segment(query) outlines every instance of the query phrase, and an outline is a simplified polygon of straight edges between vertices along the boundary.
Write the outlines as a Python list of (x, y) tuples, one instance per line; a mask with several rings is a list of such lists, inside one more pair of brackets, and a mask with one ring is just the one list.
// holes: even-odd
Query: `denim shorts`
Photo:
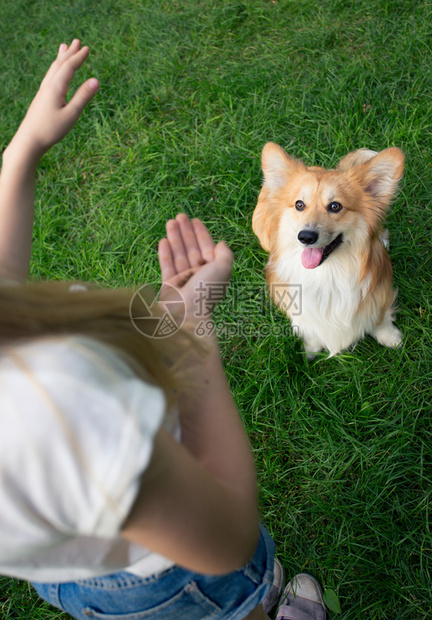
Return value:
[(260, 539), (255, 555), (243, 568), (229, 574), (220, 576), (206, 576), (174, 566), (161, 573), (142, 578), (126, 571), (120, 572), (106, 576), (64, 583), (32, 583), (38, 594), (45, 600), (79, 620), (86, 620), (90, 618), (110, 620), (239, 620), (247, 616), (264, 598), (272, 583), (275, 546), (268, 532), (261, 526)]

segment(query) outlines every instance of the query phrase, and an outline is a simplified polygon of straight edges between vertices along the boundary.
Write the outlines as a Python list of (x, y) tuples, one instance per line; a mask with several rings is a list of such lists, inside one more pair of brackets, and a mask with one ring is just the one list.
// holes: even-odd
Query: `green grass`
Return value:
[[(432, 540), (429, 510), (432, 487), (431, 430), (432, 391), (431, 286), (432, 89), (431, 2), (424, 0), (234, 0), (127, 0), (73, 1), (62, 4), (39, 0), (2, 0), (0, 32), (0, 147), (7, 146), (60, 42), (79, 36), (92, 52), (79, 80), (94, 75), (102, 81), (101, 90), (72, 133), (45, 157), (39, 170), (31, 277), (88, 279), (110, 287), (159, 281), (156, 248), (166, 220), (181, 210), (203, 219), (217, 238), (225, 238), (236, 253), (233, 292), (245, 282), (263, 290), (266, 257), (251, 229), (251, 218), (261, 184), (260, 151), (265, 141), (273, 140), (310, 164), (334, 165), (347, 151), (364, 146), (378, 150), (394, 144), (406, 153), (406, 174), (387, 221), (391, 236), (391, 254), (399, 296), (398, 324), (404, 335), (404, 348), (393, 353), (367, 338), (353, 352), (307, 364), (299, 344), (278, 312), (251, 302), (237, 308), (237, 320), (246, 321), (247, 333), (221, 339), (228, 377), (252, 442), (260, 477), (262, 518), (273, 535), (289, 575), (306, 570), (338, 594), (344, 619), (420, 620), (431, 617), (431, 568)], [(26, 584), (5, 578), (0, 581), (0, 618), (67, 618), (41, 602)], [(219, 311), (219, 322), (234, 322), (230, 297)]]

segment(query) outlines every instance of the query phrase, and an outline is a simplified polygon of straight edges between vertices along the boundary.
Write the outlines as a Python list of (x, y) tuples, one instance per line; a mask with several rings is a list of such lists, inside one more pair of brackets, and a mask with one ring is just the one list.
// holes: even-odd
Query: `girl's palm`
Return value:
[(228, 284), (231, 275), (233, 262), (233, 254), (226, 244), (222, 242), (215, 244), (208, 230), (201, 220), (197, 219), (190, 220), (186, 214), (182, 213), (173, 220), (169, 220), (166, 225), (167, 238), (160, 240), (158, 251), (163, 283), (169, 284), (176, 287), (181, 293), (186, 304), (186, 316), (192, 316), (197, 297), (202, 294), (206, 284)]

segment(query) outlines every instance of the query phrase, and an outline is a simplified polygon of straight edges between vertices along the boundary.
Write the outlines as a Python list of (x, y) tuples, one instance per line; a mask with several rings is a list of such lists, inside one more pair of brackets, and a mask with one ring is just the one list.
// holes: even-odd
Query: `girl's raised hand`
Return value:
[(18, 130), (15, 138), (24, 149), (37, 158), (42, 156), (52, 146), (59, 141), (69, 132), (80, 116), (84, 108), (96, 93), (99, 87), (98, 79), (90, 78), (80, 86), (68, 103), (66, 99), (69, 84), (73, 78), (77, 69), (82, 66), (89, 54), (88, 46), (82, 47), (79, 39), (74, 39), (69, 47), (65, 44), (61, 44), (56, 58), (44, 78), (38, 91), (29, 108), (25, 117)]
[(80, 40), (75, 39), (69, 47), (65, 44), (61, 45), (56, 59), (52, 64), (14, 137), (2, 154), (2, 164), (0, 178), (0, 277), (24, 282), (28, 274), (31, 248), (33, 222), (35, 179), (36, 168), (42, 155), (67, 134), (78, 119), (86, 105), (99, 89), (99, 81), (92, 78), (83, 83), (68, 103), (66, 99), (68, 87), (77, 69), (85, 62), (89, 52), (88, 46), (81, 48)]

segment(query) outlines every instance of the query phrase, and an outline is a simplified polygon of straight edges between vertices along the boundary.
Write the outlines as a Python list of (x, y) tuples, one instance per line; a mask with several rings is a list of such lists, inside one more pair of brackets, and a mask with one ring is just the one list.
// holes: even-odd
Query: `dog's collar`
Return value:
[(322, 264), (328, 257), (343, 241), (343, 236), (341, 232), (329, 245), (325, 246), (323, 252), (321, 260), (318, 266)]

